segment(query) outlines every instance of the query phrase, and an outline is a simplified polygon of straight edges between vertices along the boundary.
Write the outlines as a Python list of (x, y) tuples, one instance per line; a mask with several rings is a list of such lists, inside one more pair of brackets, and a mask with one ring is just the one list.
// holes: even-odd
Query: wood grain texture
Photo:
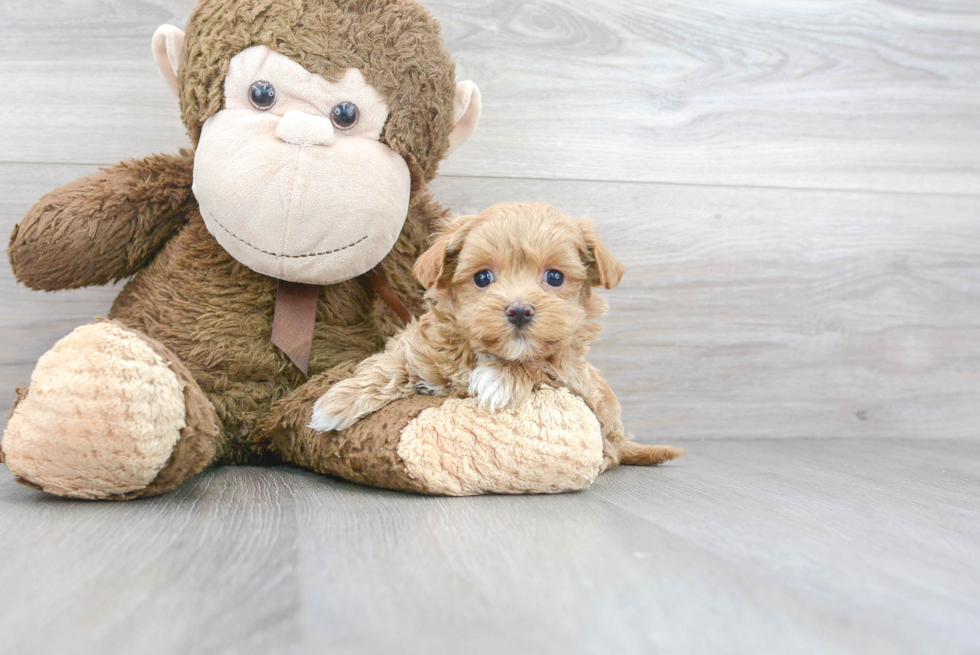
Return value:
[(282, 469), (227, 468), (204, 474), (171, 496), (125, 504), (55, 500), (15, 484), (0, 470), (0, 653), (41, 653), (297, 653), (301, 652), (438, 654), (447, 653), (832, 653), (836, 654), (975, 653), (980, 643), (980, 443), (947, 441), (738, 440), (688, 443), (689, 455), (660, 469), (616, 469), (583, 493), (546, 497), (423, 498), (362, 488), (304, 472)]
[[(452, 175), (957, 193), (977, 195), (980, 188), (980, 8), (961, 2), (875, 2), (856, 0), (787, 3), (770, 0), (647, 2), (640, 0), (432, 0), (426, 3), (442, 21), (448, 46), (458, 62), (458, 77), (475, 79), (483, 91), (485, 111), (478, 134), (443, 167)], [(154, 28), (165, 21), (183, 25), (193, 0), (6, 0), (0, 8), (0, 67), (19, 100), (0, 107), (0, 161), (110, 164), (119, 159), (173, 149), (187, 142), (175, 104), (153, 67), (148, 44)]]
[[(743, 189), (638, 184), (453, 178), (445, 177), (435, 183), (435, 194), (460, 213), (474, 213), (498, 201), (535, 199), (548, 202), (573, 215), (594, 217), (608, 246), (629, 268), (621, 286), (606, 294), (611, 304), (604, 337), (593, 349), (592, 360), (604, 372), (623, 403), (626, 426), (646, 443), (705, 437), (978, 437), (980, 416), (980, 199), (970, 197), (916, 196), (799, 190)], [(26, 385), (37, 358), (73, 328), (107, 312), (118, 287), (40, 294), (16, 285), (6, 264), (0, 274), (0, 402), (12, 403), (14, 387)], [(0, 185), (8, 194), (0, 203), (0, 231), (6, 233), (42, 192), (94, 170), (90, 167), (0, 164)]]
[(605, 374), (623, 403), (625, 424), (643, 441), (661, 443), (680, 438), (751, 436), (755, 437), (858, 436), (905, 437), (980, 437), (980, 199), (969, 197), (910, 196), (794, 190), (742, 189), (635, 184), (443, 179), (435, 184), (439, 196), (462, 212), (473, 212), (494, 201), (535, 199), (550, 203), (573, 215), (594, 217), (607, 244), (629, 269), (620, 287), (606, 294), (611, 304), (603, 340), (594, 348), (592, 359)]

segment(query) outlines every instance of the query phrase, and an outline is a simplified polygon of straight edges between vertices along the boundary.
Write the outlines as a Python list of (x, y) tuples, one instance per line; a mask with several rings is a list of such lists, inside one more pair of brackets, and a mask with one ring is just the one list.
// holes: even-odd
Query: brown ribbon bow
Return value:
[[(316, 316), (317, 305), (322, 286), (279, 280), (272, 329), (271, 342), (285, 353), (289, 358), (304, 374), (308, 374)], [(412, 318), (411, 314), (391, 285), (381, 265), (380, 263), (362, 277), (367, 283), (398, 315), (407, 324)]]

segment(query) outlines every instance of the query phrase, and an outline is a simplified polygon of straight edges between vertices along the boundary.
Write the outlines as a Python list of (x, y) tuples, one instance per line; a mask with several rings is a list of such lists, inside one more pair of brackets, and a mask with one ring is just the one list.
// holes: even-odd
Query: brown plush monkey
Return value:
[(200, 0), (185, 33), (165, 25), (153, 38), (153, 51), (165, 80), (176, 93), (195, 150), (125, 162), (49, 193), (31, 210), (10, 237), (9, 257), (18, 280), (34, 289), (53, 290), (103, 284), (132, 276), (105, 319), (76, 329), (43, 356), (9, 416), (0, 457), (20, 481), (61, 496), (125, 499), (167, 492), (211, 464), (284, 461), (371, 485), (428, 493), (547, 492), (583, 488), (593, 480), (603, 465), (598, 423), (582, 402), (565, 391), (543, 389), (518, 411), (487, 415), (470, 402), (418, 396), (391, 405), (342, 433), (318, 433), (308, 427), (314, 401), (403, 325), (398, 298), (417, 315), (422, 293), (409, 272), (435, 224), (447, 212), (426, 191), (441, 158), (464, 141), (477, 125), (480, 94), (471, 82), (457, 84), (435, 20), (413, 0)]

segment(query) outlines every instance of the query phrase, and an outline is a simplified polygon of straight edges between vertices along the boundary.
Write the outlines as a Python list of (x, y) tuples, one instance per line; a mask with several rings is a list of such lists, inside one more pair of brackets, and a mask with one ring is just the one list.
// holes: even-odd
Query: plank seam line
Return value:
[[(566, 182), (604, 184), (622, 184), (646, 186), (675, 186), (705, 188), (790, 191), (801, 192), (840, 193), (895, 195), (899, 196), (980, 198), (980, 193), (946, 192), (924, 192), (874, 189), (857, 189), (826, 187), (795, 187), (771, 185), (708, 184), (688, 182), (595, 179), (581, 178), (557, 178), (504, 176), (492, 175), (471, 175), (447, 173), (441, 173), (435, 178), (478, 179), (552, 182)], [(980, 179), (977, 186), (980, 188)]]
[[(857, 189), (826, 187), (798, 187), (771, 185), (703, 184), (705, 183), (638, 180), (622, 180), (579, 178), (552, 178), (527, 176), (475, 175), (444, 173), (436, 178), (502, 180), (548, 182), (566, 182), (600, 184), (618, 184), (648, 186), (673, 186), (703, 188), (786, 191), (795, 192), (874, 194), (901, 196), (960, 198), (980, 198), (980, 193), (906, 191), (883, 189)], [(0, 161), (0, 165), (76, 166), (81, 167), (108, 167), (116, 163), (41, 161)]]

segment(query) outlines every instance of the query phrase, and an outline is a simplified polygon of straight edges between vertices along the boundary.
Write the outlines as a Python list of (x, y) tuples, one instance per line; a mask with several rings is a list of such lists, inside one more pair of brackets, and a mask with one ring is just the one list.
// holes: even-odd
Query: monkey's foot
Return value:
[(143, 335), (113, 322), (104, 321), (77, 328), (41, 357), (31, 379), (31, 385), (10, 414), (2, 445), (6, 465), (20, 481), (56, 495), (80, 498), (130, 498), (168, 491), (212, 462), (218, 429), (214, 410), (184, 367), (167, 348)]

